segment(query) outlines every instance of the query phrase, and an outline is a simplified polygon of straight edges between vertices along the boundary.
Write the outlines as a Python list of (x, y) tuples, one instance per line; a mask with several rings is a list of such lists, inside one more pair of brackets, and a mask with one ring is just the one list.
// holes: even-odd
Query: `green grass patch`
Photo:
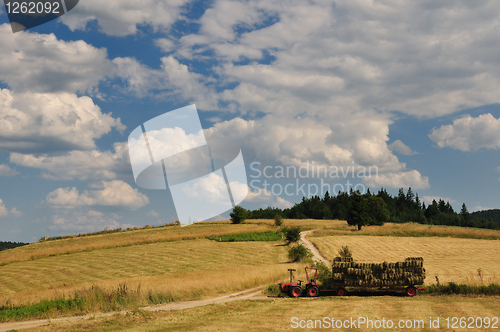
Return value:
[(278, 296), (281, 294), (281, 290), (278, 284), (272, 284), (270, 285), (264, 289), (263, 294), (267, 296)]
[[(97, 286), (75, 292), (73, 297), (69, 299), (60, 298), (53, 300), (45, 300), (35, 304), (20, 306), (4, 306), (0, 307), (0, 322), (21, 320), (39, 318), (47, 318), (68, 315), (75, 315), (84, 314), (89, 312), (102, 311), (106, 312), (120, 310), (126, 308), (132, 308), (136, 307), (143, 302), (141, 295), (140, 287), (137, 289), (129, 289), (126, 284), (121, 284), (116, 288), (108, 290)], [(149, 300), (147, 304), (156, 302)]]
[(246, 233), (232, 234), (212, 236), (207, 237), (208, 239), (213, 240), (220, 242), (231, 242), (254, 241), (278, 241), (282, 240), (282, 233), (277, 231), (267, 231), (265, 232), (256, 232)]
[(433, 285), (426, 287), (426, 293), (432, 294), (445, 295), (457, 294), (458, 295), (493, 295), (500, 296), (500, 284), (478, 285), (474, 285), (458, 284), (451, 282), (445, 285)]
[(46, 317), (59, 313), (81, 311), (85, 305), (84, 300), (82, 299), (56, 299), (58, 300), (45, 301), (35, 304), (26, 306), (6, 307), (7, 306), (0, 307), (0, 321), (3, 322), (14, 320), (19, 320), (37, 317), (37, 318)]

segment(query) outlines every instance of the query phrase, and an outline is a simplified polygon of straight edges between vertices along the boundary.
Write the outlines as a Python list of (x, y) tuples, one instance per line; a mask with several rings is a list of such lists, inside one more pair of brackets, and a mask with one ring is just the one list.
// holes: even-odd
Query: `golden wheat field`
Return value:
[(332, 260), (342, 246), (348, 246), (352, 253), (355, 260), (361, 262), (386, 262), (400, 261), (411, 256), (420, 256), (424, 258), (424, 266), (427, 272), (426, 284), (432, 284), (436, 283), (435, 275), (439, 278), (439, 282), (452, 282), (471, 284), (500, 282), (500, 240), (471, 239), (444, 237), (402, 237), (380, 236), (326, 236), (309, 238), (327, 259)]

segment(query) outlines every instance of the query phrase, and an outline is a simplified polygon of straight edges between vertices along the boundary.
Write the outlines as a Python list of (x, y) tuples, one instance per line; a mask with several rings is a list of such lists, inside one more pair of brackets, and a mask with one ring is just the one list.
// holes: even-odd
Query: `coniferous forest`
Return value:
[(500, 210), (492, 210), (469, 213), (467, 207), (463, 203), (460, 211), (455, 211), (449, 202), (433, 200), (427, 207), (414, 192), (409, 188), (405, 193), (402, 187), (396, 196), (390, 195), (383, 187), (376, 194), (368, 191), (364, 194), (357, 192), (340, 192), (335, 196), (331, 196), (327, 191), (324, 197), (314, 196), (308, 198), (304, 197), (300, 203), (296, 203), (293, 207), (284, 209), (274, 208), (269, 207), (264, 209), (245, 210), (246, 219), (272, 219), (278, 214), (287, 219), (330, 219), (346, 220), (351, 225), (358, 226), (358, 230), (367, 225), (381, 225), (386, 222), (399, 223), (413, 222), (423, 224), (456, 226), (495, 229), (500, 229)]

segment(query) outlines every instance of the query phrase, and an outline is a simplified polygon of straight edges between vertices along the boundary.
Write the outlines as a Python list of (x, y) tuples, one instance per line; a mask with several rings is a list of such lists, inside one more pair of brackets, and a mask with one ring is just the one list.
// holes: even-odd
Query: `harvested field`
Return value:
[(38, 258), (103, 249), (122, 247), (160, 242), (165, 242), (203, 238), (213, 235), (268, 231), (273, 228), (263, 224), (247, 224), (233, 225), (226, 223), (201, 223), (183, 227), (175, 226), (133, 230), (114, 233), (91, 236), (68, 238), (50, 241), (39, 242), (9, 250), (0, 252), (0, 266), (14, 262), (38, 259)]
[(271, 283), (287, 276), (287, 264), (278, 264), (288, 261), (285, 248), (274, 242), (239, 242), (229, 243), (201, 239), (195, 240), (177, 241), (89, 251), (41, 258), (34, 260), (11, 263), (0, 268), (0, 305), (6, 304), (27, 303), (44, 299), (53, 299), (65, 295), (72, 296), (75, 290), (95, 284), (105, 287), (116, 287), (124, 282), (133, 289), (140, 284), (143, 291), (150, 289), (175, 293), (172, 297), (176, 299), (191, 298), (194, 294), (209, 293), (208, 288), (216, 287), (215, 293), (224, 293), (230, 290), (240, 290), (264, 283)]
[(407, 237), (365, 236), (329, 236), (327, 237), (311, 237), (310, 239), (325, 257), (331, 261), (336, 257), (339, 249), (343, 246), (348, 246), (357, 262), (370, 263), (401, 261), (407, 257), (418, 256), (423, 257), (427, 276), (425, 284), (436, 284), (436, 275), (442, 283), (453, 281), (458, 283), (473, 284), (500, 282), (500, 240), (486, 240), (433, 237), (419, 237), (415, 238)]
[(500, 230), (496, 230), (472, 228), (465, 228), (453, 226), (433, 225), (428, 225), (413, 223), (386, 223), (381, 226), (364, 226), (359, 232), (357, 227), (350, 226), (344, 221), (336, 221), (332, 226), (314, 230), (311, 236), (316, 237), (344, 235), (350, 235), (355, 236), (359, 235), (378, 236), (411, 237), (449, 237), (462, 238), (485, 239), (500, 239)]

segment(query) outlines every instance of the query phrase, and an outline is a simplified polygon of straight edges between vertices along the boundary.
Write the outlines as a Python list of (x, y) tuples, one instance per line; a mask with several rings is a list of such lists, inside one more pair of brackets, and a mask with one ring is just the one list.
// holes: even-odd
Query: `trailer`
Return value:
[(336, 257), (332, 265), (332, 283), (333, 291), (339, 296), (343, 296), (347, 294), (347, 288), (392, 291), (403, 291), (408, 296), (416, 296), (418, 291), (425, 288), (417, 286), (423, 285), (426, 274), (422, 257), (408, 257), (404, 261), (388, 263), (389, 262), (377, 263), (360, 263), (356, 262), (350, 257)]

